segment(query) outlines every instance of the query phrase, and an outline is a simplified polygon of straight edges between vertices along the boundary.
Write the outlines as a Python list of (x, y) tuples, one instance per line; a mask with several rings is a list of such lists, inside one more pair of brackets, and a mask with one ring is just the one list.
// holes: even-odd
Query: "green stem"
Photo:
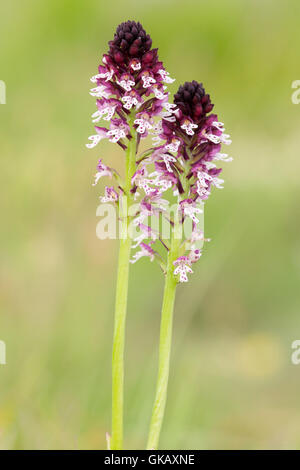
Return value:
[(124, 378), (124, 356), (125, 328), (127, 305), (129, 270), (129, 265), (131, 246), (131, 239), (128, 233), (129, 222), (128, 211), (132, 199), (130, 195), (131, 179), (135, 171), (136, 149), (136, 136), (133, 127), (131, 127), (132, 138), (129, 142), (126, 154), (126, 176), (124, 197), (120, 197), (119, 206), (119, 215), (122, 222), (121, 226), (119, 254), (116, 292), (115, 313), (113, 342), (112, 365), (112, 427), (111, 450), (121, 450), (123, 447), (123, 412)]
[(177, 259), (178, 255), (181, 238), (178, 232), (178, 222), (173, 229), (170, 250), (168, 256), (168, 260), (161, 317), (160, 338), (158, 375), (155, 400), (153, 408), (149, 434), (147, 448), (148, 450), (157, 449), (163, 420), (167, 396), (167, 392), (172, 336), (173, 313), (174, 307), (177, 281), (174, 275), (174, 267), (173, 262)]

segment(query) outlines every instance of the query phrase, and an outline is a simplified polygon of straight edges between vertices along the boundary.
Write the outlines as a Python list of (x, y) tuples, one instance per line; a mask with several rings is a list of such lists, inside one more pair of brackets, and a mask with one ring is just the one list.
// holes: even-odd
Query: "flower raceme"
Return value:
[[(117, 171), (105, 164), (102, 160), (98, 162), (94, 185), (104, 176), (115, 180), (116, 185), (106, 187), (104, 196), (99, 197), (101, 202), (114, 203), (123, 211), (133, 204), (124, 203), (126, 198), (138, 200), (141, 195), (137, 189), (141, 188), (146, 197), (140, 201), (140, 210), (136, 210), (141, 221), (148, 215), (162, 211), (164, 202), (160, 199), (160, 194), (169, 187), (169, 182), (158, 179), (154, 172), (150, 178), (147, 168), (148, 160), (145, 164), (144, 157), (138, 158), (136, 156), (140, 141), (147, 137), (149, 133), (155, 136), (160, 128), (161, 119), (169, 115), (170, 104), (168, 102), (169, 95), (166, 84), (173, 82), (162, 63), (158, 58), (158, 49), (151, 49), (152, 41), (139, 22), (127, 21), (118, 26), (113, 40), (109, 42), (109, 52), (103, 55), (102, 63), (98, 68), (98, 74), (90, 79), (96, 86), (91, 89), (90, 94), (96, 98), (97, 111), (91, 116), (97, 133), (89, 137), (88, 148), (93, 148), (103, 139), (108, 139), (111, 143), (116, 143), (126, 152), (133, 143), (134, 161), (126, 181), (122, 179)], [(108, 127), (101, 127), (97, 124), (101, 119), (109, 123)], [(153, 154), (154, 147), (143, 153), (143, 156)], [(150, 259), (154, 258), (154, 252), (148, 249)], [(166, 162), (169, 166), (168, 159), (174, 160), (166, 155)], [(120, 202), (121, 197), (124, 204), (122, 209)], [(155, 184), (157, 179), (157, 189), (152, 189)], [(151, 195), (151, 203), (146, 200)]]
[[(222, 188), (224, 182), (219, 176), (222, 169), (217, 167), (218, 162), (228, 162), (233, 159), (226, 154), (220, 152), (222, 144), (227, 145), (231, 143), (230, 136), (226, 134), (223, 123), (218, 121), (217, 115), (211, 113), (213, 105), (208, 94), (206, 94), (202, 84), (192, 81), (180, 86), (174, 97), (174, 104), (166, 104), (162, 119), (156, 126), (153, 132), (154, 147), (151, 154), (142, 159), (140, 167), (133, 177), (133, 181), (137, 187), (144, 190), (145, 196), (137, 221), (145, 223), (145, 218), (154, 214), (158, 210), (165, 214), (165, 201), (162, 197), (163, 193), (170, 189), (177, 201), (178, 212), (175, 218), (169, 218), (170, 225), (174, 228), (175, 223), (183, 224), (186, 219), (191, 219), (192, 226), (191, 235), (180, 244), (179, 257), (173, 262), (174, 268), (173, 276), (178, 276), (179, 282), (188, 282), (187, 273), (192, 273), (191, 265), (200, 259), (201, 253), (198, 242), (205, 241), (199, 218), (204, 202), (210, 195), (213, 187)], [(147, 246), (144, 239), (139, 254), (134, 256), (133, 262), (145, 255), (152, 260), (158, 255), (153, 246), (153, 238), (149, 237), (151, 241)], [(149, 174), (148, 168), (151, 163), (156, 170)], [(149, 228), (143, 228), (144, 233), (151, 233)], [(182, 236), (181, 230), (178, 237)]]
[[(152, 40), (140, 24), (133, 21), (127, 21), (118, 26), (113, 40), (109, 42), (109, 51), (103, 55), (102, 62), (98, 68), (98, 73), (90, 79), (95, 85), (90, 91), (91, 96), (96, 97), (97, 111), (92, 114), (92, 120), (95, 125), (96, 134), (89, 137), (88, 148), (93, 148), (103, 139), (107, 139), (111, 142), (119, 145), (126, 153), (126, 166), (133, 147), (133, 164), (129, 164), (129, 170), (126, 175), (126, 180), (122, 179), (118, 172), (99, 159), (95, 176), (94, 187), (104, 175), (115, 181), (115, 185), (106, 186), (104, 195), (99, 198), (102, 203), (112, 203), (119, 207), (120, 218), (135, 219), (133, 224), (142, 231), (142, 222), (149, 215), (157, 215), (165, 209), (167, 202), (162, 200), (160, 195), (171, 186), (168, 181), (164, 182), (154, 171), (150, 176), (147, 167), (149, 162), (144, 160), (145, 155), (152, 155), (155, 148), (147, 149), (140, 157), (136, 157), (140, 141), (149, 135), (156, 136), (158, 131), (161, 127), (161, 119), (169, 115), (170, 106), (168, 99), (167, 84), (174, 82), (158, 57), (158, 49), (152, 49)], [(137, 205), (136, 214), (129, 216), (128, 210), (134, 200)], [(149, 245), (143, 252), (153, 259), (156, 254)], [(100, 119), (108, 124), (105, 128), (98, 125)], [(168, 159), (173, 162), (173, 158), (166, 155), (166, 162), (169, 166)]]
[(158, 49), (151, 49), (152, 41), (139, 22), (127, 21), (118, 26), (113, 40), (109, 42), (109, 52), (103, 55), (102, 63), (98, 68), (98, 73), (90, 79), (95, 85), (89, 93), (96, 98), (97, 111), (92, 116), (93, 122), (97, 123), (102, 119), (108, 122), (110, 128), (95, 126), (96, 134), (89, 137), (88, 148), (93, 148), (103, 139), (107, 138), (111, 143), (117, 143), (125, 150), (132, 135), (129, 119), (133, 117), (133, 129), (138, 133), (138, 140), (147, 136), (154, 126), (154, 117), (162, 113), (168, 100), (165, 84), (173, 81), (165, 70), (162, 62), (158, 61)]

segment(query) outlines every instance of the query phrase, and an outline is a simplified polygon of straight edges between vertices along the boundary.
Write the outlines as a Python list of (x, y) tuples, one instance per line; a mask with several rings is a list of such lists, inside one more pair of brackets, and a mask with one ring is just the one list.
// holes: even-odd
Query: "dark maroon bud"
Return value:
[(143, 62), (146, 63), (151, 63), (153, 59), (153, 54), (151, 50), (150, 52), (146, 53), (143, 58)]
[(120, 63), (122, 63), (124, 61), (124, 57), (122, 53), (121, 52), (117, 52), (114, 54), (114, 58), (115, 62)]
[(138, 55), (138, 50), (139, 52), (138, 46), (134, 45), (132, 45), (129, 50), (129, 55), (135, 57)]
[(146, 53), (150, 50), (152, 45), (152, 41), (149, 35), (147, 35), (141, 24), (133, 21), (128, 21), (123, 23), (118, 26), (113, 40), (109, 42), (109, 54), (113, 57), (120, 57), (116, 54), (122, 50), (123, 55), (122, 62), (128, 63), (129, 60), (133, 57), (139, 59), (141, 59), (145, 53)]
[(198, 103), (195, 105), (194, 112), (195, 116), (199, 117), (203, 113), (203, 109), (200, 103)]
[(142, 43), (142, 39), (140, 37), (136, 39), (133, 43), (135, 45), (139, 47), (140, 47)]
[(189, 117), (197, 123), (208, 113), (213, 109), (213, 105), (210, 100), (210, 96), (206, 94), (202, 84), (195, 81), (187, 82), (183, 85), (180, 86), (177, 92), (174, 96), (174, 102), (177, 106), (182, 112), (185, 116)]
[(210, 104), (205, 107), (205, 112), (207, 113), (211, 112), (214, 106), (213, 104)]

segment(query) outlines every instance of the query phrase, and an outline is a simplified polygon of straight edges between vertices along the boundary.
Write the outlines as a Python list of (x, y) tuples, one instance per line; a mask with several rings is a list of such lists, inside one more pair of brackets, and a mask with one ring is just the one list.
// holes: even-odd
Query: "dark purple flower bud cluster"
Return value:
[(211, 112), (214, 106), (211, 102), (210, 95), (206, 94), (202, 84), (195, 81), (187, 82), (183, 85), (180, 86), (177, 92), (174, 96), (174, 102), (180, 111), (186, 116), (190, 116), (196, 124), (197, 123), (210, 112)]
[(132, 58), (135, 58), (141, 60), (146, 53), (150, 51), (152, 45), (152, 41), (149, 35), (145, 31), (139, 22), (127, 21), (118, 26), (113, 40), (109, 42), (109, 55), (116, 64), (128, 64)]

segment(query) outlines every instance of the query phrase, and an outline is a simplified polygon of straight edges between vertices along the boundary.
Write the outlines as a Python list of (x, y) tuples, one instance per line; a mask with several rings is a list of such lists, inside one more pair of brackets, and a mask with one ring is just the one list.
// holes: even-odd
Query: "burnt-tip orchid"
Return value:
[[(113, 204), (119, 211), (118, 216), (122, 223), (121, 230), (116, 295), (112, 371), (112, 436), (108, 444), (113, 449), (123, 449), (123, 406), (124, 348), (125, 326), (131, 240), (128, 229), (133, 216), (129, 217), (129, 211), (140, 195), (136, 188), (143, 188), (146, 193), (149, 183), (149, 176), (141, 158), (137, 156), (140, 141), (155, 131), (157, 124), (168, 109), (168, 99), (167, 84), (173, 82), (158, 56), (158, 49), (152, 48), (152, 41), (139, 22), (127, 21), (118, 26), (113, 39), (109, 43), (108, 51), (103, 56), (97, 72), (91, 79), (93, 86), (90, 93), (96, 100), (96, 110), (92, 115), (95, 131), (89, 138), (88, 148), (94, 148), (104, 139), (108, 139), (111, 143), (118, 144), (125, 153), (126, 166), (124, 178), (115, 170), (99, 159), (93, 185), (97, 184), (102, 177), (108, 177), (111, 181), (100, 197), (100, 202)], [(137, 209), (140, 219), (139, 226), (141, 234), (138, 240), (140, 251), (143, 255), (147, 253), (150, 258), (155, 257), (151, 253), (151, 241), (144, 245), (142, 240), (150, 235), (154, 239), (154, 231), (144, 230), (143, 219), (148, 202), (141, 200)], [(158, 197), (156, 204), (157, 211), (161, 204)], [(133, 259), (137, 260), (141, 255), (137, 253)]]
[[(193, 272), (192, 265), (198, 261), (202, 254), (200, 247), (205, 239), (200, 217), (203, 210), (204, 201), (210, 196), (213, 187), (222, 188), (224, 182), (219, 176), (222, 169), (218, 167), (218, 163), (232, 160), (227, 154), (220, 153), (222, 144), (227, 145), (231, 143), (229, 135), (225, 133), (224, 125), (218, 119), (217, 115), (211, 113), (213, 106), (201, 83), (194, 81), (181, 85), (174, 97), (174, 104), (168, 105), (168, 109), (157, 128), (154, 143), (157, 149), (152, 153), (151, 162), (156, 169), (151, 176), (152, 192), (147, 188), (148, 205), (151, 210), (151, 197), (157, 198), (158, 193), (161, 198), (165, 191), (171, 190), (171, 196), (175, 201), (175, 212), (172, 219), (169, 215), (169, 222), (171, 226), (171, 237), (167, 252), (164, 295), (162, 308), (157, 386), (150, 427), (147, 449), (157, 449), (163, 419), (167, 395), (172, 332), (172, 323), (176, 289), (177, 282), (188, 282), (188, 275)], [(153, 259), (156, 254), (154, 245), (155, 240), (151, 239), (148, 246), (145, 239), (139, 257), (147, 256)], [(192, 228), (185, 238), (182, 229), (186, 219), (191, 220)], [(146, 168), (147, 159), (144, 162)]]
[[(213, 188), (222, 188), (224, 180), (219, 177), (222, 170), (217, 164), (233, 160), (226, 154), (221, 152), (221, 146), (231, 144), (230, 136), (225, 133), (224, 124), (218, 120), (217, 115), (211, 113), (213, 106), (209, 96), (205, 91), (202, 84), (192, 81), (180, 86), (174, 97), (174, 104), (168, 104), (162, 118), (153, 131), (154, 148), (152, 154), (142, 159), (138, 173), (134, 177), (137, 186), (143, 189), (145, 194), (146, 210), (141, 207), (141, 213), (145, 215), (144, 220), (160, 203), (160, 208), (163, 214), (166, 206), (161, 207), (162, 195), (170, 189), (174, 192), (170, 197), (177, 206), (177, 217), (168, 219), (173, 229), (176, 218), (178, 223), (182, 225), (186, 219), (190, 219), (192, 223), (192, 229), (186, 238), (182, 238), (178, 251), (178, 258), (173, 262), (174, 274), (180, 282), (188, 282), (187, 273), (192, 273), (191, 264), (195, 263), (200, 257), (200, 251), (196, 246), (202, 246), (204, 238), (200, 215), (203, 211), (204, 203), (210, 195)], [(152, 259), (156, 256), (154, 246), (149, 247), (148, 252), (143, 245), (142, 253)], [(155, 168), (150, 172), (149, 167)], [(162, 263), (159, 256), (158, 261)]]

